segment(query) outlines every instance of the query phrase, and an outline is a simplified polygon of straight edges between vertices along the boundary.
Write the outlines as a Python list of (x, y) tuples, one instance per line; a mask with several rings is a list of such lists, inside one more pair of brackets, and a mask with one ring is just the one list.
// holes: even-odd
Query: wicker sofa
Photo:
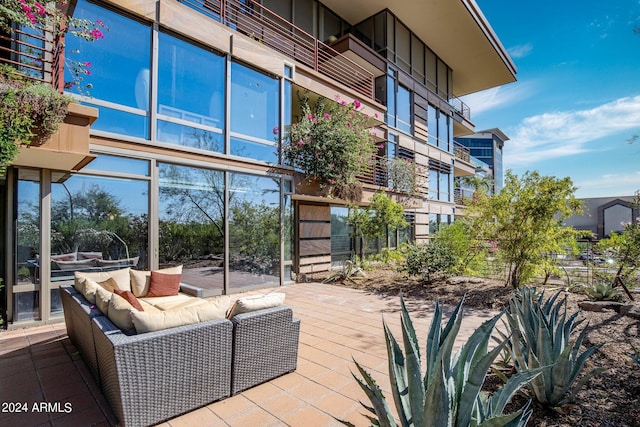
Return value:
[(140, 334), (128, 335), (116, 326), (72, 286), (61, 286), (60, 291), (69, 338), (76, 346), (102, 390), (119, 423), (126, 426), (143, 426), (156, 424), (246, 389), (296, 369), (300, 320), (293, 318), (292, 309), (285, 305), (236, 315), (231, 319), (219, 319)]

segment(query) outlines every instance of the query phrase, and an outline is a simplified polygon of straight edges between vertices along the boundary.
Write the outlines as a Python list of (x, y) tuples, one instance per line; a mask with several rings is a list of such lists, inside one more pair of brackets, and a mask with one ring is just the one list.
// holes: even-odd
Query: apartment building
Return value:
[(503, 133), (500, 129), (495, 128), (476, 132), (470, 135), (458, 136), (455, 137), (455, 142), (467, 148), (471, 156), (489, 166), (493, 177), (493, 188), (491, 189), (495, 194), (502, 189), (504, 180), (503, 155), (503, 150), (505, 142), (509, 140), (508, 136)]
[[(299, 120), (301, 97), (358, 100), (371, 119), (381, 147), (371, 173), (362, 177), (364, 205), (380, 189), (403, 202), (410, 227), (392, 232), (375, 245), (393, 247), (404, 241), (427, 239), (430, 223), (452, 222), (455, 214), (453, 178), (476, 173), (466, 148), (454, 145), (454, 137), (474, 133), (471, 111), (458, 97), (514, 81), (517, 69), (474, 0), (435, 0), (431, 1), (331, 0), (78, 0), (73, 6), (74, 16), (105, 22), (105, 38), (92, 43), (67, 36), (65, 52), (91, 64), (91, 75), (83, 75), (82, 85), (90, 86), (90, 95), (67, 89), (77, 100), (58, 135), (43, 146), (24, 149), (0, 182), (3, 207), (0, 217), (4, 237), (0, 246), (0, 277), (4, 278), (8, 322), (19, 325), (56, 320), (62, 313), (57, 287), (72, 280), (74, 270), (101, 271), (117, 268), (153, 269), (183, 264), (182, 281), (212, 295), (286, 284), (298, 274), (325, 270), (354, 248), (344, 221), (349, 204), (322, 194), (282, 160), (279, 130)], [(426, 170), (422, 193), (412, 198), (392, 190), (383, 169), (386, 159), (403, 158), (421, 165)], [(40, 77), (61, 88), (65, 79), (56, 74), (44, 68)], [(19, 42), (3, 60), (26, 54)], [(51, 41), (45, 38), (41, 49), (51, 54)]]

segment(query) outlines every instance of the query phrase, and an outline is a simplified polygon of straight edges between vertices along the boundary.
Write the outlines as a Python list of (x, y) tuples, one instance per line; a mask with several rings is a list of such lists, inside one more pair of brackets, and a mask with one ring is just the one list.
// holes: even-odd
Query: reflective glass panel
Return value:
[(280, 183), (278, 178), (261, 177), (238, 173), (229, 173), (229, 192), (228, 196), (229, 206), (229, 284), (232, 292), (236, 292), (242, 287), (271, 284), (278, 285), (280, 281)]
[(183, 264), (182, 282), (203, 289), (206, 295), (220, 294), (223, 288), (224, 270), (224, 173), (220, 171), (161, 163), (159, 163), (159, 263), (161, 268)]
[(51, 254), (50, 261), (52, 282), (72, 279), (74, 271), (95, 272), (109, 271), (129, 267), (139, 269), (148, 269), (148, 229), (149, 181), (92, 176), (76, 174), (63, 181), (51, 184)]

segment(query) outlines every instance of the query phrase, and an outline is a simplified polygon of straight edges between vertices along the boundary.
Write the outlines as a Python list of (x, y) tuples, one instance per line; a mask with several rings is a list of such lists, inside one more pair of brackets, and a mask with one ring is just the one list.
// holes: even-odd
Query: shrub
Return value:
[(408, 246), (406, 250), (406, 262), (404, 266), (401, 270), (412, 276), (420, 276), (424, 280), (429, 283), (437, 279), (447, 277), (453, 274), (455, 263), (455, 259), (451, 251), (447, 247), (436, 240), (432, 240), (429, 244), (413, 245)]
[(592, 376), (602, 372), (603, 368), (596, 368), (585, 374), (576, 382), (577, 378), (582, 372), (589, 357), (602, 346), (602, 344), (591, 347), (579, 354), (587, 329), (583, 329), (575, 341), (571, 344), (571, 336), (583, 321), (577, 321), (579, 311), (567, 317), (566, 298), (559, 300), (560, 292), (545, 301), (543, 293), (538, 294), (534, 288), (522, 287), (510, 301), (506, 316), (507, 335), (511, 335), (510, 348), (517, 372), (523, 372), (533, 369), (541, 369), (541, 374), (529, 383), (528, 387), (537, 402), (547, 407), (556, 408), (573, 401), (576, 394)]
[[(504, 386), (490, 396), (486, 396), (481, 390), (484, 380), (491, 365), (507, 341), (502, 341), (489, 352), (488, 346), (492, 331), (500, 315), (488, 320), (477, 329), (454, 355), (453, 348), (461, 325), (463, 300), (459, 302), (444, 328), (442, 324), (443, 313), (440, 303), (436, 301), (435, 313), (429, 329), (425, 351), (426, 371), (423, 379), (419, 344), (411, 319), (401, 296), (402, 311), (401, 320), (404, 348), (404, 352), (383, 320), (388, 357), (391, 388), (396, 409), (402, 426), (525, 426), (531, 413), (527, 405), (512, 414), (503, 414), (506, 405), (516, 391), (538, 374), (530, 372), (514, 374)], [(390, 426), (397, 425), (380, 388), (367, 371), (354, 360), (362, 379), (353, 374), (373, 406), (362, 405), (373, 415), (368, 417), (373, 425)]]
[(612, 286), (610, 282), (597, 282), (590, 286), (585, 289), (586, 293), (593, 301), (597, 301), (616, 300), (618, 297), (618, 291)]

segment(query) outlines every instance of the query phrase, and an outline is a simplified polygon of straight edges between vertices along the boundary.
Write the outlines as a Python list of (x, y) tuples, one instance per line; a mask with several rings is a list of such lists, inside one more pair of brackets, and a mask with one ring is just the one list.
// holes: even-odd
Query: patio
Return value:
[[(301, 331), (298, 364), (296, 371), (231, 397), (165, 422), (161, 426), (341, 426), (334, 418), (347, 420), (358, 426), (367, 425), (367, 421), (361, 414), (365, 412), (358, 401), (367, 399), (350, 373), (355, 367), (352, 357), (369, 370), (383, 390), (388, 391), (387, 362), (381, 319), (383, 315), (395, 335), (400, 337), (399, 296), (385, 296), (333, 285), (310, 283), (263, 290), (252, 294), (272, 291), (285, 292), (285, 303), (293, 308), (295, 316), (301, 319)], [(67, 337), (64, 323), (0, 332), (0, 424), (27, 426), (115, 426), (114, 416), (80, 356)], [(407, 298), (406, 301), (423, 348), (434, 302)], [(459, 339), (465, 339), (481, 323), (496, 313), (466, 309)]]

